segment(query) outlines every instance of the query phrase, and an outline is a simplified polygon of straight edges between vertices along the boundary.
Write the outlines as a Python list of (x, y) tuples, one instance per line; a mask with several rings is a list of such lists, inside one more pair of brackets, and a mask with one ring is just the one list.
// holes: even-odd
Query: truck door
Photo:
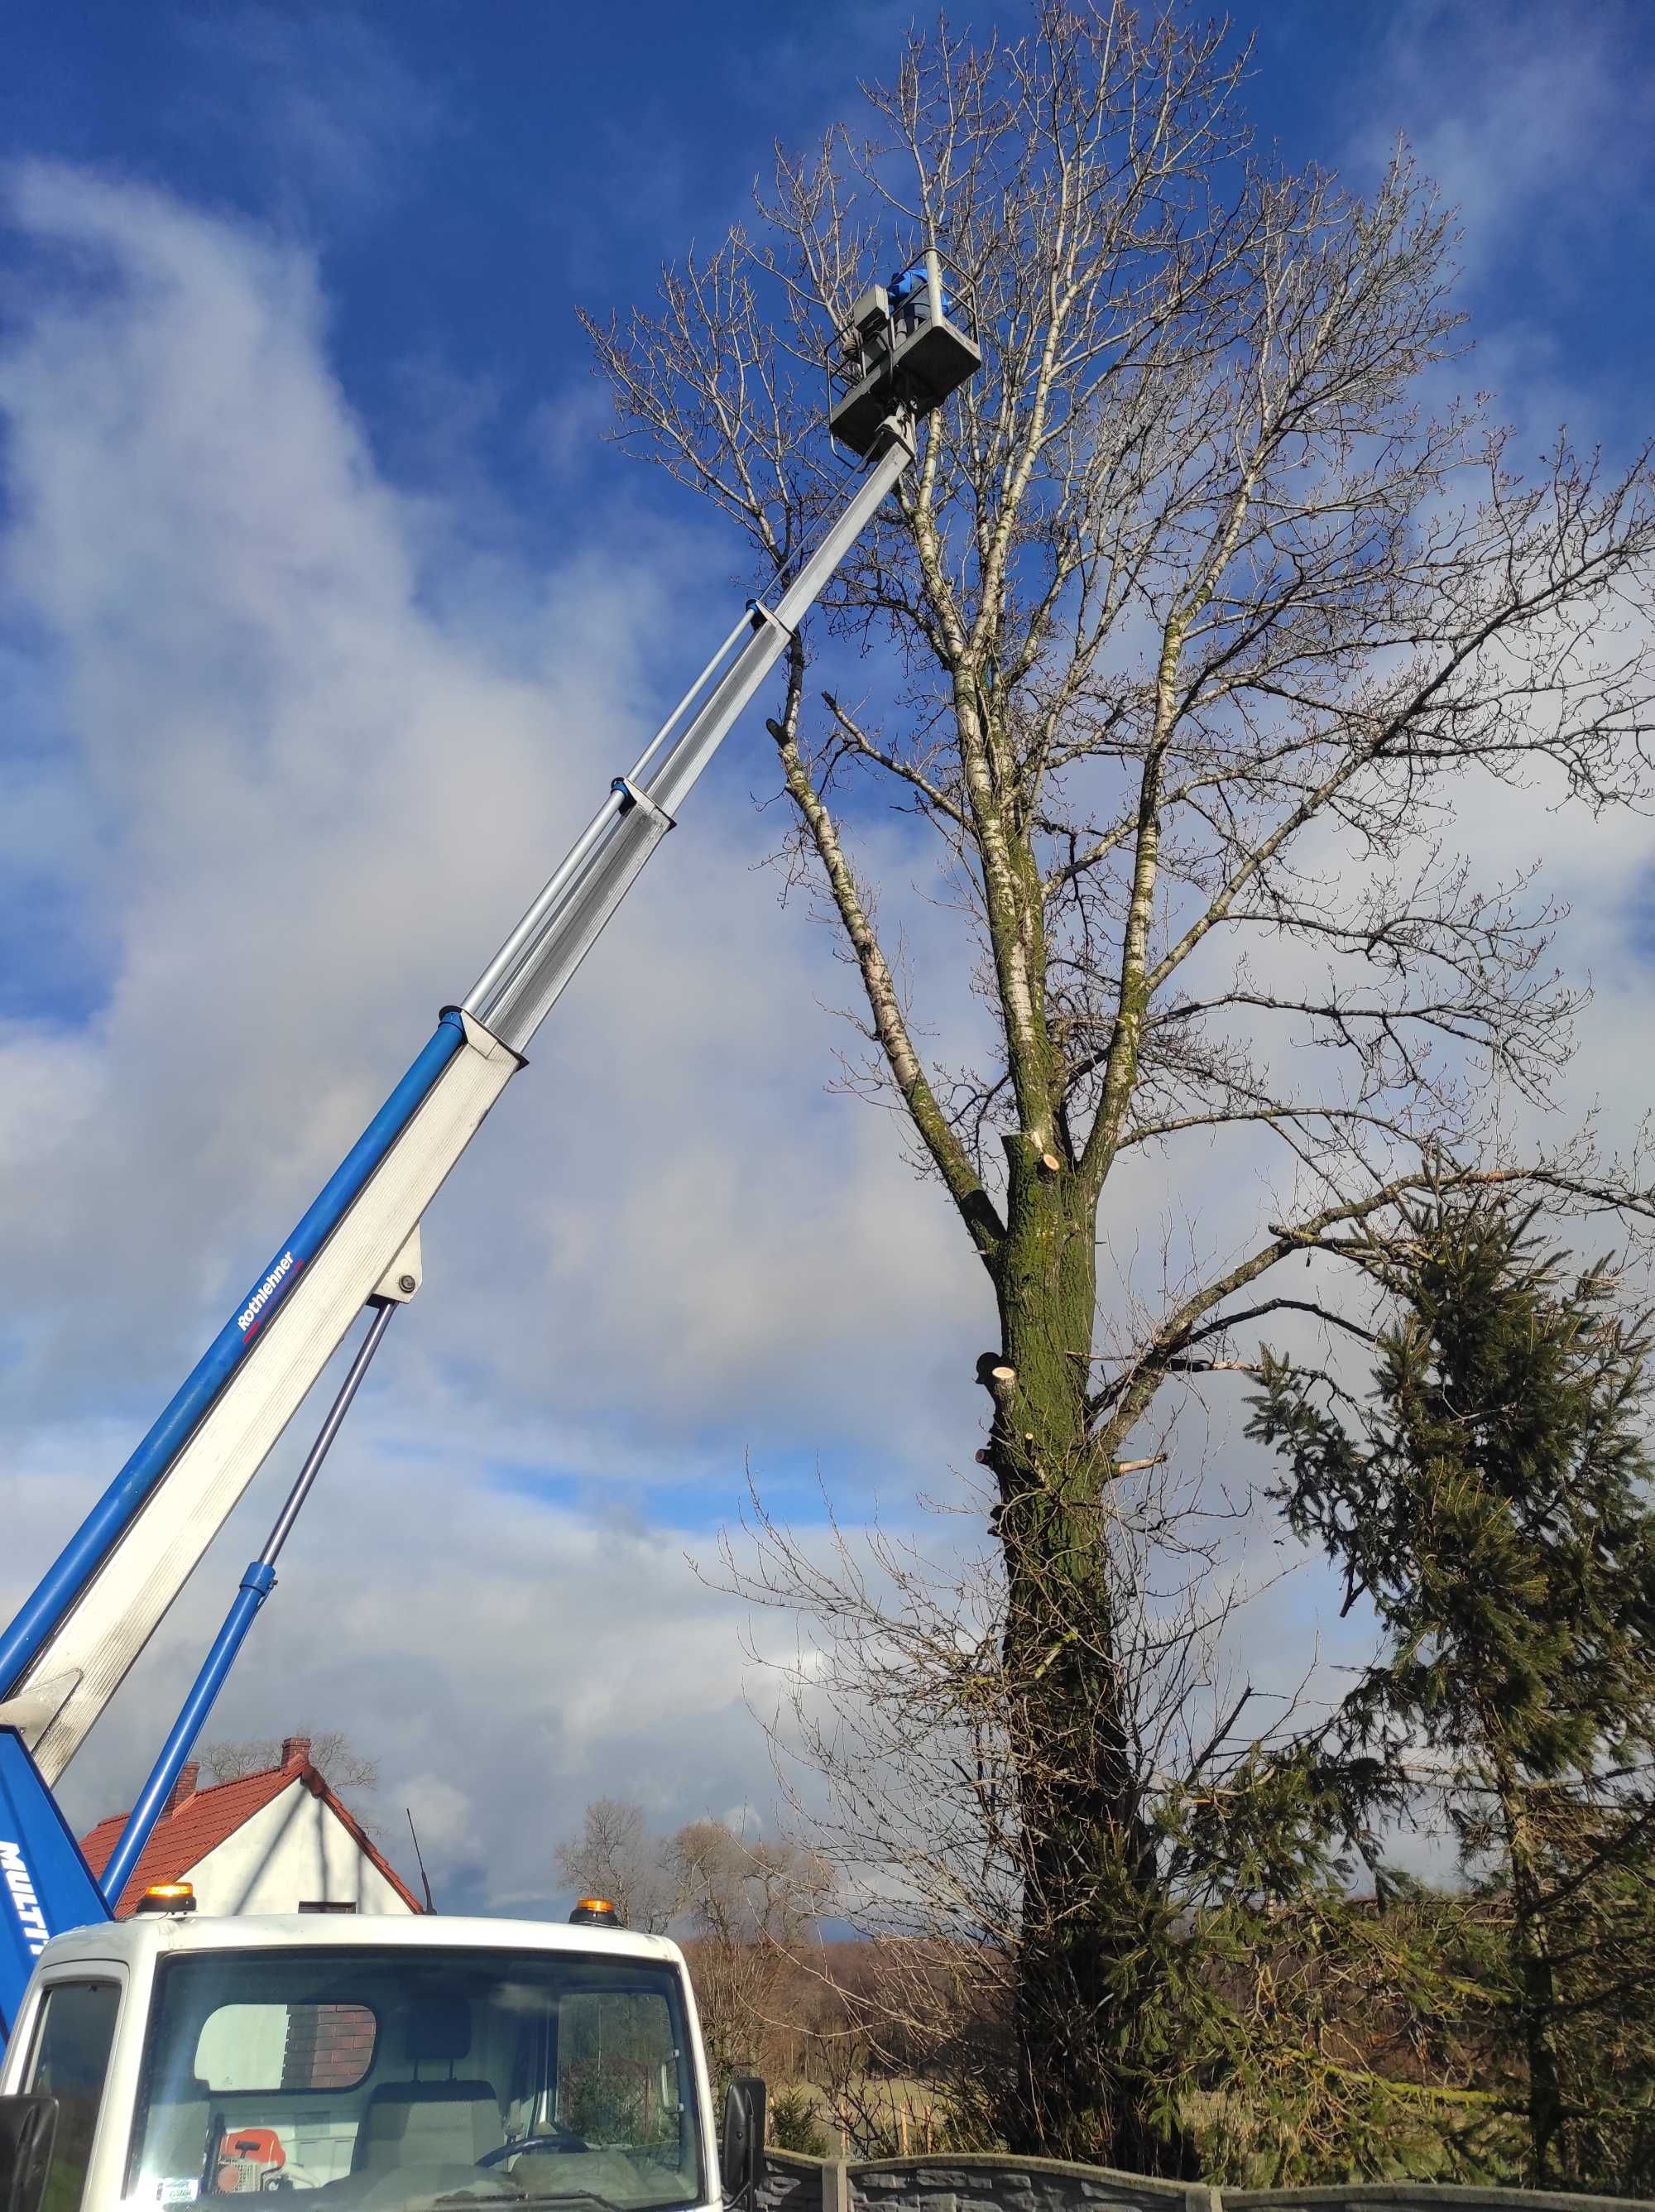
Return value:
[(86, 1968), (46, 1982), (41, 1990), (32, 2027), (30, 2051), (21, 2086), (23, 2091), (53, 2095), (58, 2101), (58, 2118), (45, 2200), (51, 2212), (80, 2212), (101, 2114), (103, 2091), (122, 1994), (120, 1981), (112, 1973)]

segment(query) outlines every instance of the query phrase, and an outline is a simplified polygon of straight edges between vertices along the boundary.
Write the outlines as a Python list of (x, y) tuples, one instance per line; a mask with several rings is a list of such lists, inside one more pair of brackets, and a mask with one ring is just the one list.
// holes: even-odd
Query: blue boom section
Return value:
[(236, 1598), (105, 1868), (100, 1887), (112, 1913), (148, 1841), (183, 1766), (251, 1628), (253, 1621), (277, 1579), (273, 1565), (256, 1560), (246, 1571)]
[(241, 1361), (297, 1275), (320, 1249), (465, 1041), (459, 1012), (448, 1010), (433, 1036), (340, 1165), (234, 1316), (225, 1326), (0, 1639), (0, 1698), (10, 1695), (144, 1504)]
[(100, 1888), (21, 1738), (11, 1729), (0, 1729), (0, 2035), (9, 2035), (36, 1958), (50, 1936), (76, 1927), (103, 1922), (111, 1917)]

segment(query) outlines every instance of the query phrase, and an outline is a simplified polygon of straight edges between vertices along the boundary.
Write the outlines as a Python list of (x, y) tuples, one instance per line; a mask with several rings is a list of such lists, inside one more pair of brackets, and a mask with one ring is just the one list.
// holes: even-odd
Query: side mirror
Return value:
[(727, 2094), (721, 2139), (720, 2160), (723, 2194), (727, 2204), (741, 2206), (751, 2212), (764, 2160), (768, 2092), (764, 2082), (757, 2077), (745, 2076), (733, 2080)]
[(50, 2094), (18, 2094), (0, 2097), (0, 2212), (40, 2212), (45, 2194), (57, 2129), (59, 2100)]

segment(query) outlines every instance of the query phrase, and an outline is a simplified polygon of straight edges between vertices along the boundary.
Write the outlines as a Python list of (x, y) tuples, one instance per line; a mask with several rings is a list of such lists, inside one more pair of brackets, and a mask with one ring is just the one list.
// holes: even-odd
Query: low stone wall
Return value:
[(1649, 2212), (1647, 2201), (1579, 2194), (1399, 2182), (1290, 2190), (1214, 2191), (1228, 2212), (1273, 2212), (1273, 2207), (1287, 2212), (1358, 2212), (1373, 2207), (1417, 2208), (1419, 2212), (1432, 2212), (1432, 2208), (1464, 2207), (1476, 2212)]
[(756, 2194), (755, 2212), (829, 2212), (825, 2186), (831, 2182), (836, 2185), (836, 2194), (843, 2194), (843, 2184), (839, 2179), (843, 2162), (820, 2160), (803, 2154), (767, 2148)]
[(846, 2212), (1217, 2212), (1209, 2189), (1047, 2160), (1015, 2160), (990, 2154), (849, 2162), (847, 2166), (849, 2203)]
[(1159, 2180), (1101, 2167), (981, 2154), (875, 2160), (816, 2160), (798, 2153), (767, 2151), (755, 2212), (1369, 2212), (1369, 2208), (1397, 2208), (1400, 2212), (1655, 2212), (1646, 2200), (1410, 2183), (1389, 2183), (1293, 2190), (1233, 2191)]

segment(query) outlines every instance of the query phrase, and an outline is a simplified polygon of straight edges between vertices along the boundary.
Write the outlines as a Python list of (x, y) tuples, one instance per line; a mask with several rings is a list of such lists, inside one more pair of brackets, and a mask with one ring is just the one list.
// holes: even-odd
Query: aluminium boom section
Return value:
[[(607, 800), (463, 1004), (465, 1012), (513, 1050), (521, 1054), (654, 848), (673, 823), (676, 813), (726, 734), (786, 648), (797, 627), (913, 456), (905, 428), (891, 422), (881, 451), (855, 494), (771, 610), (755, 603), (629, 775), (616, 779)], [(645, 781), (643, 771), (667, 738), (676, 720), (709, 682), (713, 689)], [(747, 640), (718, 672), (745, 629)]]

